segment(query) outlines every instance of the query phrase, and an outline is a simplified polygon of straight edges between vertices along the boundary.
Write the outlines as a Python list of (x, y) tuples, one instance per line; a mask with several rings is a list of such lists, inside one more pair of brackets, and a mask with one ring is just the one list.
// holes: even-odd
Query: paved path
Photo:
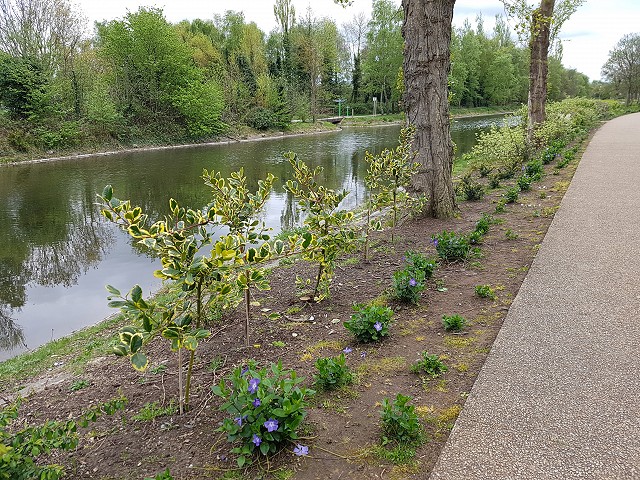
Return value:
[(585, 479), (602, 480), (640, 480), (640, 113), (609, 121), (596, 134), (585, 153), (570, 187), (515, 300), (484, 366), (431, 476), (431, 480)]

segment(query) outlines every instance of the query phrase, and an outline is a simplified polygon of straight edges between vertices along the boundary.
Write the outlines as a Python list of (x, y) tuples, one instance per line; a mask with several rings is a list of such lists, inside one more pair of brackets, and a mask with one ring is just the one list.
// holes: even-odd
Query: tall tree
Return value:
[(404, 21), (402, 29), (404, 40), (404, 77), (405, 85), (404, 102), (408, 122), (416, 127), (413, 149), (417, 153), (416, 160), (420, 165), (419, 171), (412, 179), (413, 188), (428, 195), (427, 215), (440, 218), (453, 216), (456, 210), (455, 194), (452, 182), (452, 173), (454, 150), (451, 138), (448, 93), (448, 75), (450, 68), (450, 49), (453, 12), (455, 0), (402, 0), (402, 7), (404, 11)]
[(624, 91), (626, 98), (626, 104), (629, 105), (634, 97), (638, 100), (640, 93), (640, 34), (635, 33), (625, 35), (620, 39), (616, 45), (609, 53), (609, 57), (602, 68), (602, 76), (609, 81), (613, 83), (619, 88)]
[(527, 32), (529, 36), (530, 64), (530, 77), (528, 103), (527, 136), (527, 142), (531, 147), (535, 130), (546, 118), (545, 105), (547, 98), (548, 57), (550, 45), (564, 23), (586, 0), (561, 0), (556, 4), (556, 0), (541, 0), (539, 6), (534, 9), (529, 5), (527, 0), (502, 0), (508, 15), (518, 20), (518, 30), (522, 37)]

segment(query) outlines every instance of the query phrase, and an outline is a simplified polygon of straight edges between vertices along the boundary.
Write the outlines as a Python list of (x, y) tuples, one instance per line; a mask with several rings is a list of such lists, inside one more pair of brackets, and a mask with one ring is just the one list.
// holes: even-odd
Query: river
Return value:
[[(200, 146), (167, 150), (145, 151), (0, 167), (0, 361), (97, 322), (115, 311), (107, 307), (105, 285), (110, 284), (125, 291), (138, 282), (146, 293), (160, 285), (152, 275), (158, 264), (130, 241), (127, 235), (101, 217), (96, 203), (96, 195), (108, 184), (113, 185), (115, 197), (129, 199), (155, 217), (168, 213), (168, 198), (173, 197), (184, 205), (198, 207), (207, 203), (208, 190), (201, 179), (203, 169), (219, 171), (225, 176), (243, 166), (252, 187), (269, 172), (278, 177), (264, 213), (265, 222), (276, 231), (294, 225), (298, 218), (297, 206), (281, 186), (290, 176), (290, 166), (283, 158), (283, 152), (293, 151), (309, 164), (324, 166), (323, 182), (332, 188), (351, 191), (343, 205), (348, 208), (358, 205), (364, 197), (365, 150), (376, 153), (384, 148), (396, 146), (400, 126), (345, 128), (341, 131), (307, 136), (287, 137), (217, 146)], [(470, 150), (475, 141), (475, 135), (502, 120), (500, 115), (455, 120), (451, 134), (458, 147), (458, 155)]]

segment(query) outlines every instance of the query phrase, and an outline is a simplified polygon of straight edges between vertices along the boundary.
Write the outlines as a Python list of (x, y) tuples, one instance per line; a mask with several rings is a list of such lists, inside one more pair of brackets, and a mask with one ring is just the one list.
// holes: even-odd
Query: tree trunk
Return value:
[(546, 117), (545, 106), (547, 95), (548, 55), (550, 40), (550, 25), (556, 0), (541, 0), (540, 7), (532, 13), (530, 48), (531, 57), (530, 66), (530, 80), (528, 102), (527, 143), (531, 149), (533, 145), (534, 133), (537, 126), (545, 121)]
[(416, 131), (413, 146), (420, 168), (412, 179), (412, 186), (416, 191), (425, 193), (428, 197), (427, 214), (432, 217), (441, 218), (452, 217), (456, 211), (455, 194), (452, 182), (452, 172), (454, 152), (450, 131), (448, 92), (448, 75), (450, 68), (451, 27), (455, 0), (402, 0), (404, 19), (402, 30), (404, 41), (404, 78), (405, 84), (404, 101), (408, 123), (415, 125)]

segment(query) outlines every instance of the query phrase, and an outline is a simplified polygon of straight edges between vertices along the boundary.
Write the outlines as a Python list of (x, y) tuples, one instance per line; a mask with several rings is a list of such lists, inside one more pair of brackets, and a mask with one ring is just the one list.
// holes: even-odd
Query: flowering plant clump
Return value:
[(471, 246), (467, 235), (458, 234), (444, 230), (440, 234), (432, 236), (432, 242), (435, 247), (438, 254), (444, 261), (451, 262), (466, 259), (469, 254)]
[(417, 304), (420, 293), (425, 289), (425, 281), (432, 276), (437, 264), (436, 260), (428, 258), (420, 253), (410, 251), (406, 253), (406, 259), (407, 264), (402, 270), (396, 271), (393, 275), (393, 282), (392, 284), (395, 298), (401, 301), (409, 303)]
[(271, 364), (270, 368), (258, 369), (256, 363), (252, 361), (245, 368), (237, 367), (228, 378), (212, 388), (214, 394), (223, 398), (225, 402), (218, 408), (229, 415), (217, 430), (227, 433), (228, 442), (240, 442), (231, 452), (238, 454), (237, 461), (239, 468), (251, 462), (251, 457), (258, 453), (265, 455), (274, 454), (283, 443), (298, 439), (297, 430), (306, 415), (306, 398), (315, 393), (313, 390), (299, 386), (303, 379), (297, 377), (296, 372), (292, 370), (284, 370), (281, 363)]
[(355, 312), (350, 319), (344, 323), (345, 327), (355, 335), (358, 341), (363, 342), (370, 342), (377, 341), (389, 334), (389, 328), (392, 322), (392, 317), (393, 313), (391, 308), (373, 305), (358, 304), (353, 307)]
[(446, 331), (461, 331), (467, 324), (467, 320), (463, 317), (457, 314), (455, 314), (450, 316), (444, 315), (442, 317), (443, 326)]
[[(334, 358), (320, 358), (315, 362), (315, 366), (319, 373), (314, 376), (314, 382), (317, 387), (324, 390), (332, 390), (352, 383), (353, 379), (353, 375), (346, 364), (346, 360), (345, 353), (343, 353)], [(350, 353), (353, 349), (348, 349), (344, 349), (346, 353)]]

